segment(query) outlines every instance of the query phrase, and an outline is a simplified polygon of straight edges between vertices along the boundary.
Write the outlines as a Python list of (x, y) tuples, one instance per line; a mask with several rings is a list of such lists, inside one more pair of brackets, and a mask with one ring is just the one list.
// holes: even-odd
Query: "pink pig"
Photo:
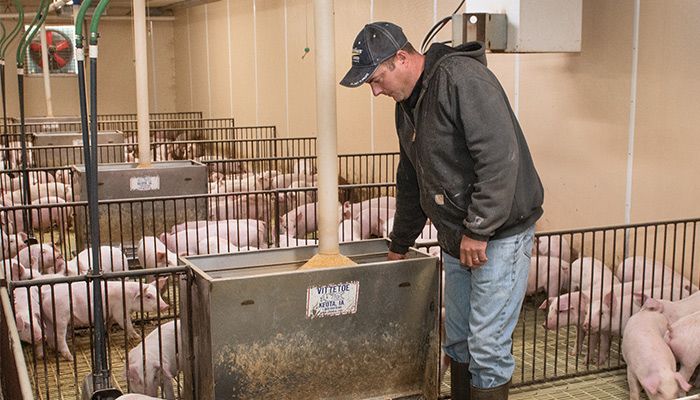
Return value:
[[(45, 321), (47, 334), (47, 341), (51, 347), (56, 345), (59, 352), (65, 359), (73, 361), (73, 357), (66, 342), (66, 337), (71, 315), (71, 305), (73, 313), (72, 317), (75, 328), (89, 326), (92, 320), (92, 285), (85, 282), (73, 282), (70, 287), (68, 283), (57, 284), (53, 286), (53, 294), (51, 285), (42, 285), (42, 309)], [(106, 282), (106, 293), (103, 285), (103, 301), (108, 300), (108, 306), (105, 310), (106, 320), (113, 320), (121, 327), (126, 330), (130, 338), (134, 339), (139, 337), (132, 324), (131, 313), (137, 311), (149, 312), (164, 311), (169, 307), (157, 292), (167, 283), (167, 278), (159, 278), (157, 287), (155, 282), (150, 284), (142, 284), (138, 282), (126, 281), (122, 289), (122, 282), (112, 281)], [(143, 310), (140, 309), (143, 301)]]
[(681, 300), (674, 301), (652, 298), (646, 294), (642, 294), (637, 297), (640, 303), (643, 304), (646, 309), (662, 313), (668, 320), (671, 325), (680, 319), (697, 311), (700, 310), (700, 292), (695, 292), (694, 294)]
[(558, 296), (561, 290), (568, 287), (569, 273), (569, 263), (553, 256), (539, 256), (537, 257), (532, 257), (530, 261), (530, 267), (528, 277), (528, 282), (526, 294), (530, 295), (542, 290), (547, 292), (548, 297)]
[(684, 396), (684, 392), (690, 390), (690, 386), (682, 375), (676, 371), (676, 361), (672, 352), (663, 337), (667, 327), (668, 321), (662, 314), (642, 308), (639, 312), (631, 316), (624, 330), (622, 346), (622, 353), (627, 365), (627, 377), (631, 400), (638, 400), (640, 395), (640, 384), (651, 400), (669, 400)]
[(160, 386), (166, 399), (175, 399), (175, 394), (172, 381), (177, 375), (179, 370), (178, 356), (177, 352), (182, 350), (179, 319), (161, 325), (149, 334), (142, 343), (130, 350), (128, 354), (129, 362), (127, 372), (127, 377), (131, 392), (141, 393), (151, 396), (156, 396)]
[(653, 281), (655, 286), (665, 285), (669, 285), (673, 284), (674, 291), (679, 291), (683, 289), (697, 291), (697, 287), (692, 285), (691, 281), (684, 277), (678, 272), (658, 261), (641, 256), (629, 257), (619, 264), (614, 275), (621, 281), (639, 280), (641, 279)]
[(669, 326), (664, 338), (681, 365), (679, 372), (685, 380), (689, 380), (700, 363), (700, 310), (680, 319)]
[(39, 294), (37, 286), (27, 287), (15, 288), (13, 292), (15, 311), (15, 319), (20, 339), (25, 342), (32, 344), (39, 349), (41, 348), (43, 336), (42, 334), (41, 313), (39, 301)]

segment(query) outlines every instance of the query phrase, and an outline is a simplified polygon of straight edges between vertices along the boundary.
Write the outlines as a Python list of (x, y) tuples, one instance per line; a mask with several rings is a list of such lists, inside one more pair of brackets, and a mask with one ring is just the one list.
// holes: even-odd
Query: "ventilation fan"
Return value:
[[(73, 43), (67, 35), (57, 30), (51, 29), (46, 29), (46, 40), (48, 52), (49, 72), (59, 72), (71, 62), (73, 55)], [(38, 35), (32, 42), (29, 47), (30, 56), (34, 62), (39, 68), (43, 68), (42, 62), (41, 41)]]

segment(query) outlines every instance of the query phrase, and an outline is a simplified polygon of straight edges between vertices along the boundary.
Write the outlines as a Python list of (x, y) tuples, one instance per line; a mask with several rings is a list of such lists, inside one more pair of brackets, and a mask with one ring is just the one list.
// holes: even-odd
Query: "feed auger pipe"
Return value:
[(78, 81), (78, 86), (81, 121), (81, 126), (83, 146), (84, 164), (86, 167), (86, 176), (88, 176), (88, 171), (87, 167), (91, 165), (90, 149), (89, 145), (90, 141), (89, 136), (88, 116), (85, 79), (84, 52), (83, 39), (83, 27), (86, 14), (93, 0), (86, 0), (80, 4), (75, 23), (75, 40)]
[[(7, 149), (9, 142), (7, 135), (7, 125), (6, 104), (6, 100), (5, 98), (6, 94), (5, 90), (4, 71), (4, 56), (0, 60), (0, 82), (2, 99), (3, 111), (3, 135), (4, 139), (3, 141), (5, 149), (4, 156), (4, 163), (3, 165), (5, 169), (9, 169), (9, 150)], [(1, 49), (8, 36), (4, 24), (0, 21), (0, 27), (2, 32), (2, 36), (0, 39), (0, 49)]]
[(0, 84), (2, 93), (3, 123), (3, 132), (5, 152), (4, 156), (5, 160), (5, 168), (10, 170), (10, 153), (8, 148), (10, 144), (7, 120), (7, 107), (5, 73), (5, 54), (8, 46), (17, 36), (24, 22), (24, 10), (19, 0), (13, 0), (18, 14), (18, 20), (15, 26), (0, 42)]
[[(27, 152), (24, 107), (24, 61), (27, 48), (36, 34), (40, 27), (44, 22), (48, 14), (49, 0), (42, 0), (40, 4), (39, 9), (31, 23), (29, 28), (22, 37), (18, 45), (16, 54), (20, 120), (20, 132), (22, 183), (23, 187), (22, 194), (23, 205), (31, 204), (30, 186), (27, 161)], [(32, 227), (32, 214), (26, 208), (22, 210), (23, 218), (24, 230), (27, 234), (27, 239), (26, 241), (28, 245), (38, 243), (34, 237)]]
[[(90, 275), (93, 286), (93, 318), (95, 326), (94, 336), (93, 369), (91, 377), (92, 388), (91, 399), (114, 399), (121, 395), (120, 391), (111, 387), (110, 371), (107, 363), (106, 340), (106, 331), (101, 290), (103, 278), (100, 269), (100, 246), (98, 190), (97, 95), (97, 84), (98, 28), (100, 19), (110, 0), (100, 0), (93, 14), (90, 27), (89, 52), (91, 73), (90, 74), (90, 140), (84, 142), (84, 148), (89, 146), (90, 152), (85, 164), (88, 198), (90, 245), (92, 252), (92, 266)], [(81, 6), (80, 12), (87, 10), (88, 5)], [(76, 34), (82, 34), (82, 29), (76, 29)], [(76, 27), (83, 22), (80, 18), (76, 23)]]
[(334, 47), (334, 0), (314, 0), (314, 9), (316, 45), (316, 79), (317, 155), (319, 166), (318, 170), (319, 242), (318, 253), (300, 268), (330, 267), (352, 265), (356, 264), (350, 259), (340, 254), (339, 250), (337, 210), (338, 194), (337, 136), (335, 56)]

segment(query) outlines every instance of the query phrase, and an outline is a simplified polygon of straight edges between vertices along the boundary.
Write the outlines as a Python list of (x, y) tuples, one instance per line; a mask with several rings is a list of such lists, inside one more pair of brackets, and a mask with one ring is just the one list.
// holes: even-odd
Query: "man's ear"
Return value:
[(399, 49), (396, 53), (395, 58), (395, 62), (397, 62), (404, 65), (408, 58), (408, 52), (402, 49)]

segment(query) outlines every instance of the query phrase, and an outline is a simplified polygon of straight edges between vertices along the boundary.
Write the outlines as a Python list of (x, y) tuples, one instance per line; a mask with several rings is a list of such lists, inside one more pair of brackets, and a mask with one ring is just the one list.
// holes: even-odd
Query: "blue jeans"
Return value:
[(534, 232), (534, 226), (523, 232), (506, 238), (489, 241), (486, 252), (488, 259), (487, 263), (478, 268), (472, 269), (461, 265), (459, 260), (443, 252), (443, 258), (445, 274), (445, 306), (446, 310), (444, 351), (452, 359), (461, 363), (468, 363), (473, 386), (480, 388), (491, 388), (507, 383), (511, 378), (516, 364), (511, 353), (512, 335), (516, 325), (527, 286), (527, 282)]

